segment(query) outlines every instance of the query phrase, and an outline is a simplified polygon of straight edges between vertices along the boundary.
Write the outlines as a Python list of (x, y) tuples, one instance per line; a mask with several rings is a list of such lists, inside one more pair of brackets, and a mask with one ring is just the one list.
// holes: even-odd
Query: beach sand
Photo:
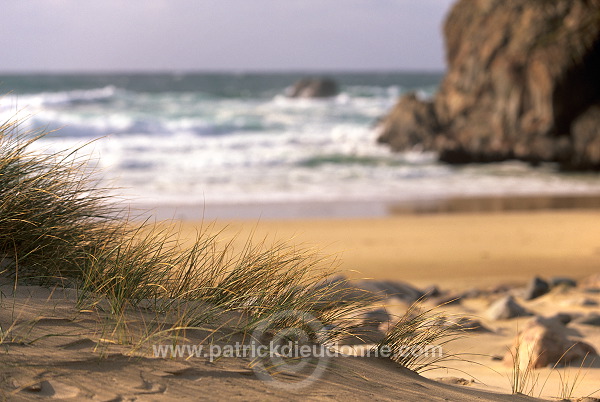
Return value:
[[(139, 350), (133, 353), (127, 342), (117, 342), (109, 324), (95, 314), (75, 309), (75, 291), (22, 287), (15, 294), (9, 284), (2, 288), (2, 331), (13, 329), (0, 346), (4, 352), (0, 369), (0, 389), (5, 400), (139, 400), (143, 401), (182, 400), (366, 400), (443, 400), (460, 401), (493, 400), (529, 400), (528, 396), (508, 396), (510, 369), (492, 357), (504, 355), (520, 327), (524, 327), (528, 318), (493, 321), (484, 318), (484, 313), (494, 296), (477, 297), (444, 307), (451, 313), (482, 317), (482, 323), (493, 332), (472, 334), (452, 345), (453, 353), (477, 353), (468, 358), (478, 364), (462, 361), (444, 363), (457, 370), (438, 370), (419, 376), (384, 358), (336, 358), (322, 378), (301, 391), (277, 389), (258, 379), (245, 358), (223, 358), (211, 363), (206, 358), (174, 359), (155, 358)], [(369, 278), (407, 282), (420, 287), (435, 285), (451, 294), (466, 289), (491, 287), (510, 283), (516, 291), (535, 275), (544, 277), (565, 276), (578, 280), (600, 271), (600, 212), (592, 210), (558, 211), (400, 215), (372, 219), (272, 220), (248, 220), (208, 222), (177, 222), (183, 241), (190, 241), (201, 226), (220, 233), (224, 241), (237, 234), (236, 245), (241, 246), (251, 233), (255, 241), (287, 241), (319, 249), (338, 257), (340, 273), (352, 279)], [(600, 311), (592, 302), (600, 302), (600, 294), (589, 294), (576, 288), (567, 292), (553, 292), (529, 302), (517, 299), (538, 315), (551, 315), (558, 312), (587, 313)], [(600, 368), (595, 363), (571, 396), (587, 396), (599, 388)], [(550, 378), (541, 395), (546, 397), (559, 396), (560, 382), (555, 371), (543, 368), (540, 381)], [(575, 326), (574, 330), (600, 351), (600, 327)], [(129, 320), (129, 329), (143, 325), (143, 318)], [(200, 342), (202, 338), (191, 333), (186, 335), (187, 342)], [(407, 307), (398, 305), (398, 315)], [(591, 303), (576, 302), (583, 297)]]
[[(539, 211), (527, 212), (432, 214), (417, 215), (403, 214), (384, 218), (362, 219), (280, 220), (216, 221), (215, 228), (230, 236), (239, 234), (238, 245), (245, 241), (252, 231), (254, 239), (281, 240), (317, 247), (325, 253), (339, 255), (340, 269), (349, 278), (369, 278), (407, 281), (420, 286), (435, 284), (448, 287), (465, 288), (482, 285), (496, 285), (502, 283), (524, 283), (536, 275), (548, 277), (565, 276), (579, 279), (600, 270), (600, 211)], [(183, 222), (182, 231), (183, 238), (192, 238), (195, 229), (202, 226), (202, 222)]]
[[(284, 220), (256, 220), (217, 222), (215, 228), (230, 236), (238, 234), (238, 246), (251, 234), (255, 240), (289, 240), (293, 243), (316, 247), (325, 253), (338, 256), (340, 274), (355, 280), (367, 279), (401, 281), (423, 288), (434, 285), (450, 294), (459, 294), (463, 291), (509, 285), (518, 296), (523, 288), (535, 275), (543, 278), (566, 277), (579, 280), (600, 272), (600, 210), (562, 210), (508, 211), (477, 213), (399, 214), (384, 218), (358, 219)], [(491, 357), (504, 356), (519, 331), (526, 326), (531, 317), (494, 321), (485, 318), (485, 312), (494, 296), (466, 301), (457, 306), (445, 306), (440, 308), (450, 313), (478, 318), (493, 333), (473, 335), (458, 341), (451, 348), (453, 352), (476, 354), (465, 358), (477, 363), (455, 362), (445, 364), (457, 370), (435, 370), (424, 374), (431, 378), (458, 377), (476, 381), (469, 386), (509, 393), (511, 368)], [(519, 297), (519, 302), (538, 315), (547, 317), (562, 312), (578, 315), (600, 312), (599, 306), (579, 306), (577, 300), (600, 301), (598, 296), (574, 291), (563, 296), (559, 291), (527, 303)], [(538, 385), (534, 394), (550, 397), (559, 395), (561, 384), (557, 370), (543, 369), (538, 371), (540, 383), (547, 379), (545, 386)], [(572, 396), (586, 396), (599, 390), (600, 369), (591, 368)], [(600, 331), (599, 327), (579, 326), (576, 331), (586, 334), (584, 339), (600, 351)], [(185, 222), (182, 233), (189, 233), (198, 226), (199, 222)], [(387, 311), (404, 311), (402, 306)], [(592, 364), (600, 367), (600, 359)], [(576, 374), (561, 372), (561, 376)]]

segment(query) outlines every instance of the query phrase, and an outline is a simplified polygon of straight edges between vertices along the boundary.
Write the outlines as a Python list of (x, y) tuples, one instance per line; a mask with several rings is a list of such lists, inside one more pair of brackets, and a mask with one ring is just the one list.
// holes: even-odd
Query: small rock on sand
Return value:
[(527, 310), (516, 302), (513, 296), (509, 295), (502, 298), (493, 303), (487, 310), (487, 315), (490, 319), (495, 320), (508, 319), (512, 318), (526, 316), (530, 316), (534, 314)]
[(541, 296), (549, 292), (550, 288), (548, 282), (538, 277), (534, 277), (529, 283), (525, 291), (524, 298), (526, 300), (531, 300)]
[(574, 324), (579, 324), (593, 326), (600, 326), (600, 314), (595, 313), (591, 313), (591, 314), (579, 317), (574, 320), (573, 321)]
[(574, 280), (570, 278), (566, 277), (552, 277), (550, 280), (550, 285), (552, 288), (560, 286), (569, 287), (576, 287), (578, 283)]
[(567, 329), (558, 319), (553, 319), (537, 317), (529, 322), (527, 326), (515, 339), (511, 348), (504, 357), (505, 364), (512, 366), (516, 357), (518, 352), (519, 365), (521, 369), (532, 368), (532, 369), (545, 367), (549, 365), (562, 364), (566, 364), (574, 360), (585, 358), (587, 356), (594, 356), (597, 354), (594, 348), (585, 342), (569, 339)]
[(465, 317), (460, 318), (457, 323), (458, 328), (471, 331), (480, 332), (493, 332), (489, 328), (485, 327), (479, 320), (473, 318)]
[(555, 320), (556, 320), (563, 324), (564, 325), (566, 325), (571, 322), (573, 318), (570, 314), (566, 313), (558, 313), (553, 316), (549, 318)]
[(424, 292), (406, 283), (394, 281), (374, 280), (363, 280), (365, 281), (360, 281), (354, 284), (357, 288), (371, 292), (384, 298), (396, 297), (408, 303), (413, 303), (420, 299), (424, 296)]
[(386, 322), (390, 321), (390, 315), (385, 308), (377, 308), (379, 309), (372, 310), (367, 312), (362, 315), (363, 324), (368, 325), (379, 325)]
[(581, 281), (580, 286), (585, 289), (592, 290), (600, 290), (600, 273), (598, 273), (590, 276)]
[(468, 380), (464, 378), (456, 377), (441, 377), (439, 378), (435, 378), (435, 382), (436, 381), (446, 384), (453, 385), (461, 385), (466, 386), (470, 385), (474, 383), (474, 379)]

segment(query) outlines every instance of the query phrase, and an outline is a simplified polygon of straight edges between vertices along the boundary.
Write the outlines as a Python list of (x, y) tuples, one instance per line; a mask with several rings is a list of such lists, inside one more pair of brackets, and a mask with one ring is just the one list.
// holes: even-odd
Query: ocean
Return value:
[(558, 173), (552, 163), (534, 168), (518, 161), (480, 165), (452, 166), (438, 163), (434, 154), (418, 152), (393, 153), (376, 142), (376, 122), (392, 108), (400, 95), (412, 90), (425, 98), (434, 95), (443, 73), (328, 73), (340, 86), (339, 96), (327, 99), (290, 99), (285, 96), (286, 89), (297, 80), (312, 74), (273, 73), (189, 74), (114, 74), (10, 75), (0, 76), (0, 119), (25, 118), (25, 127), (53, 131), (35, 145), (44, 152), (84, 146), (80, 153), (90, 153), (90, 162), (98, 167), (106, 185), (115, 187), (114, 194), (123, 197), (134, 205), (157, 208), (163, 212), (175, 207), (188, 211), (211, 211), (227, 217), (281, 215), (367, 216), (385, 214), (386, 206), (399, 203), (417, 203), (453, 197), (488, 196), (596, 194), (600, 191), (600, 177), (596, 174)]

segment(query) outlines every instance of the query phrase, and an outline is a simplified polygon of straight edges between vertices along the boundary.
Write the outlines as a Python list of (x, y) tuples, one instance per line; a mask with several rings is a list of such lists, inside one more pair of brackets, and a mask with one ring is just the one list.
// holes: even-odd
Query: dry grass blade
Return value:
[(391, 352), (393, 360), (412, 370), (420, 373), (437, 368), (443, 368), (443, 361), (459, 359), (459, 355), (444, 351), (443, 347), (449, 343), (465, 336), (466, 332), (459, 327), (458, 320), (448, 322), (448, 316), (440, 311), (439, 306), (429, 309), (423, 309), (418, 301), (413, 304), (388, 333), (385, 338), (377, 347), (382, 351), (384, 347)]
[(533, 350), (535, 347), (535, 343), (527, 352), (527, 358), (523, 366), (522, 344), (520, 336), (515, 345), (514, 349), (509, 349), (512, 360), (512, 367), (509, 379), (512, 394), (520, 394), (533, 395), (534, 390), (539, 381), (539, 374), (535, 373), (535, 359), (533, 356)]

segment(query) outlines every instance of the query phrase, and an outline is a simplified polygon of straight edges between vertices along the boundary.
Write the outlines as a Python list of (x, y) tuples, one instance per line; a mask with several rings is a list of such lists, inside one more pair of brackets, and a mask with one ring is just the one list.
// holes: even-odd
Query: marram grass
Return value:
[[(176, 231), (167, 225), (148, 222), (137, 223), (128, 221), (128, 211), (118, 208), (106, 189), (99, 187), (88, 159), (80, 156), (78, 150), (47, 154), (30, 151), (31, 145), (46, 133), (20, 133), (20, 122), (14, 121), (0, 126), (0, 259), (3, 275), (10, 277), (17, 283), (38, 283), (67, 284), (78, 289), (78, 302), (81, 308), (99, 308), (116, 317), (123, 317), (126, 310), (139, 308), (150, 309), (158, 313), (179, 310), (178, 324), (184, 326), (194, 326), (217, 318), (224, 313), (235, 311), (246, 314), (245, 329), (249, 330), (279, 311), (302, 311), (324, 324), (336, 329), (331, 334), (341, 334), (350, 330), (353, 320), (344, 320), (374, 300), (366, 291), (360, 294), (345, 292), (338, 283), (332, 284), (324, 280), (334, 271), (331, 259), (322, 257), (313, 250), (284, 243), (267, 244), (249, 239), (241, 250), (234, 250), (231, 242), (219, 242), (219, 234), (206, 228), (200, 229), (192, 246), (184, 247)], [(295, 324), (282, 321), (281, 326)]]
[(459, 317), (449, 317), (439, 308), (444, 305), (426, 309), (422, 307), (419, 300), (411, 305), (407, 311), (389, 331), (377, 347), (381, 349), (386, 347), (391, 353), (391, 359), (415, 372), (420, 373), (445, 367), (444, 362), (455, 360), (465, 360), (458, 354), (449, 352), (445, 347), (453, 341), (465, 336), (467, 331), (461, 328)]
[[(331, 280), (337, 261), (312, 249), (284, 242), (269, 244), (249, 238), (240, 249), (233, 249), (234, 240), (224, 241), (220, 233), (209, 224), (199, 228), (191, 247), (172, 223), (135, 222), (129, 219), (129, 211), (119, 208), (107, 189), (101, 187), (89, 160), (77, 150), (54, 153), (31, 152), (31, 145), (43, 137), (45, 132), (20, 134), (20, 122), (14, 121), (0, 125), (0, 275), (11, 278), (14, 284), (40, 283), (76, 288), (78, 306), (81, 311), (96, 312), (103, 322), (102, 332), (119, 343), (133, 344), (132, 353), (156, 341), (170, 339), (175, 342), (190, 329), (207, 331), (207, 339), (216, 339), (224, 326), (245, 338), (254, 331), (268, 328), (266, 336), (285, 328), (323, 328), (314, 332), (314, 342), (329, 343), (351, 335), (361, 323), (359, 317), (378, 300), (375, 294), (351, 287), (345, 280)], [(396, 361), (416, 371), (424, 371), (436, 367), (451, 356), (424, 360), (416, 356), (405, 356), (400, 353), (403, 347), (420, 347), (440, 341), (442, 346), (457, 336), (447, 325), (441, 325), (429, 311), (422, 312), (414, 305), (389, 333), (379, 347), (390, 347)], [(0, 325), (0, 344), (17, 326), (3, 332)], [(136, 328), (136, 316), (143, 321), (143, 329)]]
[(105, 190), (94, 188), (92, 175), (86, 172), (87, 160), (77, 156), (77, 151), (46, 155), (32, 152), (27, 149), (44, 134), (40, 133), (19, 134), (19, 122), (9, 122), (0, 126), (0, 256), (5, 274), (17, 279), (34, 277), (39, 281), (52, 281), (78, 277), (88, 264), (90, 255), (95, 254), (97, 249), (109, 243), (120, 235), (125, 226), (117, 220), (119, 212), (108, 202)]

